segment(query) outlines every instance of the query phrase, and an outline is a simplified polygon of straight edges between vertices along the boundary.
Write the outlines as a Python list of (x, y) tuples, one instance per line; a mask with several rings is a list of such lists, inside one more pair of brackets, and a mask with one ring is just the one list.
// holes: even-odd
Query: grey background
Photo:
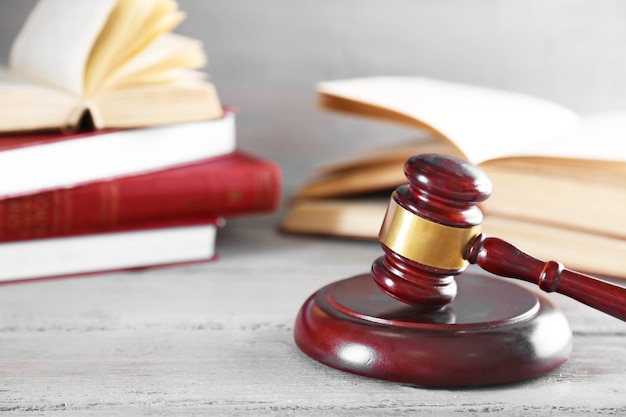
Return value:
[[(225, 104), (239, 107), (238, 138), (240, 147), (279, 162), (284, 169), (286, 194), (292, 193), (316, 165), (357, 151), (375, 148), (385, 143), (403, 141), (415, 135), (413, 131), (377, 122), (324, 113), (315, 107), (314, 86), (317, 81), (348, 77), (388, 74), (416, 74), (509, 89), (532, 94), (556, 101), (584, 114), (626, 107), (626, 2), (618, 0), (330, 0), (300, 1), (278, 0), (253, 1), (237, 0), (180, 0), (181, 7), (189, 16), (177, 31), (203, 40), (210, 59), (209, 72)], [(12, 40), (33, 4), (33, 0), (0, 0), (0, 53), (4, 62)]]

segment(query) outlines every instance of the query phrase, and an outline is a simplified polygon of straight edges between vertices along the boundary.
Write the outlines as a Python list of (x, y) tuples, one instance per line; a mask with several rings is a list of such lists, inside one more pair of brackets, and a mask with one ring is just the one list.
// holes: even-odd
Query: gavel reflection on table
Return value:
[(483, 215), (477, 205), (490, 196), (492, 185), (487, 176), (476, 166), (455, 157), (435, 154), (422, 154), (410, 158), (404, 167), (408, 183), (393, 192), (379, 236), (384, 255), (374, 261), (371, 272), (333, 283), (317, 291), (303, 305), (297, 317), (294, 332), (295, 341), (302, 351), (317, 361), (338, 369), (369, 377), (423, 386), (473, 386), (512, 382), (538, 376), (563, 364), (570, 356), (572, 345), (572, 333), (564, 316), (545, 295), (513, 282), (483, 273), (463, 272), (469, 263), (476, 264), (489, 273), (534, 283), (547, 292), (558, 292), (622, 320), (626, 320), (626, 288), (566, 269), (559, 262), (542, 262), (501, 239), (484, 236), (479, 230)]

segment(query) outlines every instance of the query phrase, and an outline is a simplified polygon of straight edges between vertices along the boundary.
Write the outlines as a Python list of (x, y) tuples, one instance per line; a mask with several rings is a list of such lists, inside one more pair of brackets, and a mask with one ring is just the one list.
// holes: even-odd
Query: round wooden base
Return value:
[(337, 369), (373, 378), (422, 386), (451, 387), (489, 385), (517, 381), (538, 376), (555, 368), (566, 362), (571, 352), (572, 334), (566, 319), (547, 298), (509, 281), (482, 275), (466, 273), (457, 277), (458, 295), (452, 303), (439, 311), (423, 311), (391, 298), (380, 290), (369, 274), (360, 275), (328, 285), (312, 295), (301, 308), (295, 324), (295, 341), (301, 350), (315, 360)]

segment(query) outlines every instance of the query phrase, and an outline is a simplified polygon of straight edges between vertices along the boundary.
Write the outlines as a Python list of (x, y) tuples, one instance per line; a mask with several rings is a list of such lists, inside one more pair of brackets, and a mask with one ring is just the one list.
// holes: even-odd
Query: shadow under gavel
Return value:
[(513, 245), (499, 238), (485, 237), (480, 231), (482, 216), (478, 204), (490, 196), (492, 184), (482, 170), (467, 162), (451, 156), (434, 154), (422, 154), (410, 158), (405, 165), (405, 172), (408, 182), (393, 193), (379, 236), (385, 254), (372, 264), (372, 276), (380, 288), (389, 295), (403, 302), (425, 309), (438, 310), (451, 303), (456, 295), (456, 283), (453, 277), (462, 272), (470, 262), (487, 271), (500, 276), (524, 280), (536, 284), (544, 291), (561, 293), (589, 306), (626, 321), (626, 289), (587, 275), (572, 271), (555, 261), (543, 262), (525, 253)]

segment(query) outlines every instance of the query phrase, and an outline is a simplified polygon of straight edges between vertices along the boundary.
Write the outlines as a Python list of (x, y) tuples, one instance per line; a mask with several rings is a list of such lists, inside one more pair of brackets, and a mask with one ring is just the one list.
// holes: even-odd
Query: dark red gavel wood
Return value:
[(443, 155), (425, 154), (410, 158), (404, 168), (408, 181), (393, 193), (379, 236), (384, 254), (373, 262), (370, 274), (362, 274), (326, 285), (309, 297), (300, 310), (294, 328), (294, 338), (299, 348), (313, 359), (337, 369), (379, 379), (426, 386), (451, 387), (489, 385), (533, 378), (561, 366), (569, 357), (572, 347), (572, 334), (565, 317), (544, 295), (507, 280), (496, 279), (492, 276), (468, 273), (456, 283), (455, 276), (461, 274), (470, 261), (498, 274), (536, 282), (545, 289), (555, 289), (623, 318), (622, 294), (595, 281), (570, 273), (557, 274), (561, 267), (555, 261), (544, 264), (498, 239), (482, 238), (479, 228), (483, 217), (477, 205), (491, 194), (491, 182), (480, 169), (461, 160)]
[[(483, 216), (477, 205), (488, 198), (491, 192), (491, 182), (484, 172), (471, 163), (448, 155), (424, 154), (411, 157), (404, 166), (408, 183), (395, 191), (392, 197), (397, 204), (409, 212), (426, 220), (455, 228), (466, 228), (480, 225)], [(467, 244), (463, 258), (496, 275), (523, 280), (536, 284), (545, 291), (561, 293), (589, 306), (626, 321), (626, 288), (566, 269), (558, 262), (551, 261), (546, 263), (530, 256), (504, 240), (479, 235)], [(404, 257), (385, 245), (381, 239), (386, 254), (375, 261), (372, 270), (372, 277), (386, 293), (403, 302), (426, 308), (439, 309), (452, 302), (456, 294), (453, 276), (461, 273), (464, 268), (451, 270), (420, 264)]]
[(626, 322), (626, 288), (611, 284), (593, 277), (564, 268), (562, 264), (554, 261), (544, 262), (537, 259), (522, 251), (513, 245), (499, 238), (486, 237), (479, 235), (474, 241), (469, 244), (465, 258), (472, 264), (476, 264), (485, 270), (497, 275), (526, 281), (537, 285), (546, 292), (555, 292), (565, 295), (591, 307), (620, 319)]

